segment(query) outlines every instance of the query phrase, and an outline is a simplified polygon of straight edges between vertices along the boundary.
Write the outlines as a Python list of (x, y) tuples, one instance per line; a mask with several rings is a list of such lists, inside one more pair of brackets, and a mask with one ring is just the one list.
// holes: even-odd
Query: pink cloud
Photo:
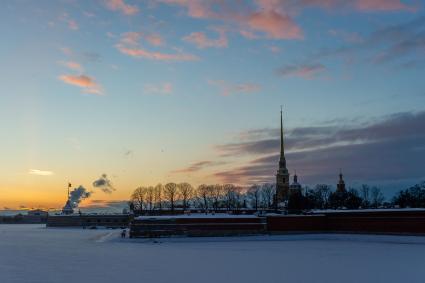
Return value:
[(283, 76), (290, 76), (299, 77), (307, 79), (310, 79), (320, 74), (326, 70), (325, 66), (321, 64), (303, 64), (301, 65), (292, 65), (284, 67), (279, 70), (278, 71), (279, 74)]
[(281, 48), (277, 46), (272, 45), (274, 46), (269, 46), (268, 49), (273, 53), (279, 53), (281, 52)]
[(59, 18), (59, 19), (67, 24), (69, 29), (74, 30), (74, 31), (79, 29), (79, 27), (76, 21), (71, 18), (70, 17), (67, 13), (63, 13)]
[(412, 11), (416, 10), (412, 5), (408, 5), (399, 0), (353, 0), (349, 1), (345, 0), (302, 0), (298, 1), (278, 0), (256, 0), (257, 5), (259, 6), (261, 10), (276, 10), (280, 12), (286, 11), (292, 14), (297, 14), (304, 9), (310, 7), (316, 7), (328, 9), (353, 9), (361, 12), (374, 11), (401, 11), (403, 10)]
[(183, 0), (158, 0), (161, 2), (168, 4), (172, 4), (186, 7), (188, 11), (188, 15), (194, 18), (214, 18), (218, 16), (218, 14), (217, 13), (213, 11), (212, 7), (213, 1)]
[(152, 45), (155, 46), (162, 46), (164, 43), (164, 41), (162, 37), (158, 34), (151, 34), (144, 36), (144, 39)]
[(139, 12), (139, 8), (138, 7), (134, 5), (130, 5), (125, 3), (124, 0), (106, 0), (106, 4), (105, 2), (107, 8), (113, 11), (119, 11), (126, 15), (133, 15)]
[[(399, 0), (354, 0), (350, 1), (342, 0), (301, 0), (297, 1), (285, 0), (255, 0), (253, 6), (242, 5), (237, 1), (203, 0), (204, 1), (188, 0), (160, 0), (160, 2), (172, 5), (178, 5), (184, 7), (187, 11), (188, 16), (201, 19), (213, 19), (233, 23), (240, 34), (245, 37), (251, 39), (265, 38), (276, 39), (299, 39), (303, 38), (303, 34), (302, 30), (293, 18), (300, 14), (304, 9), (315, 7), (325, 9), (338, 9), (353, 10), (362, 12), (377, 11), (414, 11), (415, 7), (403, 3)], [(207, 41), (205, 34), (201, 33), (193, 33), (193, 40), (201, 44)]]
[(251, 14), (248, 19), (247, 23), (251, 29), (265, 33), (268, 38), (277, 39), (299, 39), (303, 37), (301, 29), (298, 26), (289, 16), (281, 14), (273, 10), (258, 12)]
[(171, 173), (192, 173), (197, 172), (206, 168), (211, 167), (218, 166), (222, 165), (227, 163), (226, 162), (220, 161), (213, 161), (205, 160), (207, 161), (202, 161), (194, 163), (184, 168), (171, 171)]
[(62, 65), (72, 70), (79, 71), (79, 72), (83, 71), (83, 67), (79, 63), (72, 61), (68, 61), (64, 62), (60, 62)]
[(338, 29), (332, 29), (328, 31), (329, 34), (338, 38), (341, 38), (343, 41), (351, 43), (359, 43), (363, 41), (363, 39), (361, 35), (355, 32), (349, 32), (344, 30)]
[[(236, 23), (239, 27), (241, 35), (252, 39), (261, 37), (254, 32), (263, 32), (268, 38), (279, 39), (297, 39), (302, 38), (302, 34), (301, 30), (288, 14), (281, 10), (275, 9), (281, 1), (258, 1), (257, 5), (259, 9), (255, 10), (244, 8), (240, 5), (217, 1), (212, 0), (208, 1), (178, 0), (162, 0), (163, 3), (179, 5), (185, 7), (189, 16), (194, 18), (213, 19)], [(194, 35), (198, 41), (205, 41), (204, 35), (200, 33)]]
[(176, 53), (164, 53), (157, 51), (152, 51), (148, 50), (140, 45), (139, 42), (141, 37), (147, 38), (147, 41), (154, 45), (162, 44), (162, 40), (159, 35), (151, 37), (142, 35), (144, 33), (136, 32), (127, 32), (122, 35), (120, 40), (116, 47), (120, 52), (126, 55), (138, 58), (143, 58), (155, 60), (170, 61), (192, 61), (200, 59), (197, 56), (179, 51)]
[(209, 83), (216, 86), (220, 88), (220, 95), (223, 96), (228, 96), (239, 93), (252, 93), (260, 91), (261, 87), (257, 84), (251, 83), (246, 83), (232, 84), (222, 80), (210, 80)]
[(78, 24), (73, 20), (69, 20), (68, 23), (68, 27), (72, 30), (78, 30), (79, 28)]
[(138, 45), (140, 40), (143, 38), (145, 40), (149, 43), (154, 46), (161, 46), (165, 43), (164, 42), (163, 38), (158, 34), (153, 33), (151, 34), (145, 34), (141, 32), (127, 32), (123, 34), (122, 33), (121, 39), (120, 41), (125, 44), (130, 45)]
[(416, 8), (410, 5), (407, 5), (403, 3), (399, 0), (357, 0), (356, 7), (358, 9), (362, 11), (399, 11), (401, 10), (412, 11), (412, 12), (416, 10)]
[(228, 42), (225, 30), (223, 29), (216, 28), (215, 30), (219, 33), (219, 37), (215, 39), (208, 38), (205, 34), (204, 32), (194, 32), (183, 38), (184, 41), (189, 42), (196, 45), (197, 47), (202, 49), (203, 48), (212, 47), (221, 48), (226, 47), (228, 46)]
[(84, 75), (63, 75), (59, 77), (59, 79), (68, 84), (72, 85), (77, 86), (83, 89), (84, 92), (89, 93), (101, 95), (102, 93), (100, 86), (96, 83), (94, 79), (88, 76)]
[(173, 85), (170, 83), (166, 83), (168, 82), (156, 85), (154, 84), (149, 84), (144, 86), (144, 92), (151, 94), (155, 94), (168, 95), (172, 93), (173, 91)]
[(175, 54), (167, 53), (163, 53), (154, 51), (150, 51), (139, 47), (133, 48), (128, 48), (119, 44), (117, 46), (118, 50), (122, 53), (133, 57), (151, 59), (155, 60), (172, 61), (194, 61), (200, 59), (196, 56), (191, 54), (179, 53), (173, 53)]
[(120, 38), (121, 43), (129, 45), (137, 45), (139, 42), (141, 37), (141, 33), (137, 32), (127, 32), (123, 34), (122, 33), (121, 40)]
[(248, 39), (257, 39), (260, 37), (254, 32), (249, 30), (245, 30), (243, 29), (238, 32), (244, 37)]
[(74, 53), (73, 52), (72, 49), (71, 49), (67, 47), (61, 47), (60, 49), (65, 55), (70, 56)]

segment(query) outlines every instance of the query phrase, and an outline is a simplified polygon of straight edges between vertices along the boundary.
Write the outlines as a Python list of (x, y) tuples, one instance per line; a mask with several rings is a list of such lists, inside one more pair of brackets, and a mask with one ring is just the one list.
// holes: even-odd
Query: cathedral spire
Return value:
[(288, 170), (286, 166), (286, 161), (284, 153), (284, 144), (283, 121), (283, 110), (281, 105), (280, 121), (281, 122), (280, 137), (280, 145), (281, 147), (280, 152), (279, 167), (277, 171), (276, 178), (276, 194), (274, 202), (276, 207), (288, 199), (289, 187), (289, 174)]
[(282, 107), (281, 105), (280, 117), (281, 123), (280, 136), (280, 154), (279, 167), (281, 168), (285, 168), (286, 170), (286, 161), (284, 151), (284, 141), (283, 124), (283, 112)]
[(284, 155), (284, 148), (283, 131), (283, 124), (282, 105), (281, 108), (280, 114), (281, 122), (281, 134), (280, 138), (281, 152), (280, 151), (281, 159)]

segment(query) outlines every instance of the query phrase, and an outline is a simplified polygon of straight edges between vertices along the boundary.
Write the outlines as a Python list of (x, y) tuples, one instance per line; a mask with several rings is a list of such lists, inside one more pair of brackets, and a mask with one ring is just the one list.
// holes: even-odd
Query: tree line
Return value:
[(176, 209), (199, 209), (205, 211), (220, 211), (224, 210), (228, 211), (246, 209), (255, 209), (255, 210), (272, 208), (273, 200), (275, 193), (275, 185), (267, 183), (260, 185), (254, 185), (250, 187), (243, 187), (230, 184), (221, 184), (209, 185), (203, 184), (195, 187), (188, 183), (185, 182), (181, 183), (168, 183), (164, 185), (160, 184), (146, 187), (142, 186), (135, 189), (130, 198), (129, 205), (131, 211), (138, 213), (151, 212), (155, 210), (163, 210), (165, 209), (173, 211)]
[[(230, 184), (200, 185), (195, 187), (186, 182), (176, 183), (159, 184), (155, 186), (137, 187), (131, 195), (129, 203), (130, 210), (137, 214), (141, 214), (161, 210), (182, 210), (195, 209), (205, 211), (236, 211), (247, 209), (258, 211), (262, 210), (275, 209), (274, 198), (276, 190), (275, 184), (268, 183), (262, 184), (257, 184), (247, 187), (243, 187)], [(290, 191), (284, 206), (290, 211), (297, 212), (315, 209), (344, 209), (404, 207), (425, 207), (425, 181), (412, 187), (398, 192), (390, 201), (386, 201), (381, 189), (376, 186), (362, 185), (358, 188), (351, 188), (341, 192), (335, 191), (332, 186), (325, 184), (318, 184), (312, 188), (306, 187)]]

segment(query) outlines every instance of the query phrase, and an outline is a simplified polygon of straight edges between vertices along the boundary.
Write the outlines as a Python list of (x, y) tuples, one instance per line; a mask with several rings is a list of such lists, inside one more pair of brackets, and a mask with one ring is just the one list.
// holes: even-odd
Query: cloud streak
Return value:
[(81, 64), (78, 63), (73, 61), (61, 61), (60, 64), (61, 64), (67, 68), (71, 70), (78, 71), (78, 72), (82, 72), (84, 70)]
[[(290, 170), (296, 169), (307, 183), (315, 183), (325, 181), (334, 180), (339, 167), (343, 169), (351, 178), (364, 181), (371, 180), (397, 180), (407, 178), (418, 178), (425, 177), (425, 173), (421, 165), (425, 159), (425, 147), (418, 145), (425, 144), (425, 135), (423, 128), (425, 121), (425, 111), (416, 113), (400, 113), (364, 124), (346, 127), (332, 126), (324, 126), (297, 128), (288, 131), (285, 140), (287, 162)], [(225, 182), (246, 183), (264, 181), (273, 181), (279, 157), (279, 131), (267, 129), (270, 134), (277, 136), (266, 139), (253, 140), (221, 145), (215, 147), (220, 155), (237, 157), (247, 156), (253, 158), (247, 165), (234, 168), (231, 170), (216, 172), (214, 176)]]
[(170, 83), (164, 82), (166, 83), (158, 84), (148, 84), (144, 86), (144, 92), (149, 94), (168, 95), (172, 94), (173, 90), (173, 85)]
[[(243, 36), (250, 39), (256, 39), (263, 38), (283, 40), (296, 40), (304, 38), (303, 31), (294, 19), (305, 10), (314, 7), (329, 10), (338, 10), (361, 12), (387, 12), (402, 11), (413, 12), (417, 9), (412, 5), (405, 4), (399, 0), (356, 0), (352, 1), (338, 0), (309, 0), (305, 1), (283, 0), (255, 0), (253, 5), (242, 5), (237, 1), (226, 1), (206, 0), (202, 1), (184, 0), (160, 0), (160, 2), (170, 5), (177, 5), (185, 8), (189, 17), (200, 19), (204, 19), (221, 21), (231, 25)], [(198, 33), (192, 36), (199, 42), (207, 41), (204, 34)]]
[(162, 40), (159, 36), (151, 35), (146, 36), (141, 33), (137, 32), (127, 32), (122, 35), (119, 42), (115, 46), (121, 53), (129, 56), (137, 58), (141, 58), (153, 60), (168, 61), (195, 61), (199, 59), (197, 56), (179, 51), (175, 53), (165, 53), (157, 51), (152, 51), (144, 48), (139, 42), (142, 37), (152, 44), (156, 46), (162, 45)]
[(118, 11), (125, 15), (130, 16), (137, 14), (139, 12), (139, 8), (138, 7), (134, 5), (130, 5), (125, 3), (124, 0), (106, 0), (105, 3), (106, 7), (110, 10), (114, 11)]
[(84, 92), (94, 94), (101, 95), (102, 93), (100, 85), (97, 84), (93, 78), (85, 75), (60, 75), (59, 79), (68, 84), (72, 85), (77, 86), (83, 89)]
[(254, 93), (259, 92), (261, 88), (260, 85), (252, 83), (246, 83), (232, 84), (223, 80), (211, 80), (210, 79), (209, 84), (216, 86), (220, 89), (220, 95), (223, 96), (228, 96), (240, 93)]
[(207, 161), (202, 161), (194, 163), (189, 166), (185, 168), (172, 171), (172, 173), (192, 173), (197, 172), (209, 167), (212, 167), (225, 164), (224, 162), (205, 160)]
[(215, 39), (208, 38), (206, 34), (203, 32), (194, 32), (184, 37), (183, 38), (184, 41), (191, 43), (195, 45), (200, 49), (212, 47), (219, 48), (223, 48), (228, 46), (228, 41), (225, 30), (223, 29), (215, 28), (214, 30), (218, 33), (219, 37)]
[(287, 76), (298, 77), (306, 79), (311, 79), (321, 74), (326, 70), (325, 66), (319, 63), (317, 64), (311, 64), (291, 65), (285, 66), (281, 68), (277, 71), (279, 75), (283, 76)]
[(28, 174), (42, 176), (50, 176), (54, 174), (52, 171), (43, 170), (35, 169), (30, 169), (28, 172)]

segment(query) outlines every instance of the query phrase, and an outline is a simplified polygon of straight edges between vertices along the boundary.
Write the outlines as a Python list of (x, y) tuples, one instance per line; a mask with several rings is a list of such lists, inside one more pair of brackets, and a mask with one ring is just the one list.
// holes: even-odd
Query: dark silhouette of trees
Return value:
[(384, 196), (381, 191), (378, 187), (374, 186), (375, 187), (372, 187), (370, 195), (371, 195), (371, 207), (374, 208), (378, 208), (381, 206), (382, 206), (384, 199), (385, 199)]
[(188, 183), (184, 182), (177, 185), (183, 204), (183, 208), (185, 211), (188, 207), (188, 203), (191, 198), (192, 198), (193, 192), (193, 186)]
[(328, 209), (329, 207), (329, 199), (332, 191), (331, 186), (324, 184), (319, 184), (315, 186), (316, 199), (318, 206), (318, 208), (323, 209)]
[(257, 211), (260, 203), (261, 191), (261, 186), (256, 184), (255, 184), (250, 187), (249, 188), (247, 192), (247, 196), (250, 201), (252, 207)]
[(362, 208), (369, 208), (370, 206), (370, 187), (368, 185), (364, 184), (361, 187), (360, 192), (362, 200)]
[(154, 197), (155, 207), (159, 209), (160, 210), (162, 210), (162, 204), (163, 198), (162, 200), (163, 185), (160, 183), (156, 185), (154, 189)]
[(359, 194), (359, 193), (356, 189), (352, 188), (350, 188), (348, 192), (347, 197), (345, 201), (345, 207), (349, 209), (357, 209), (361, 206), (362, 200), (362, 199)]
[(208, 186), (208, 185), (203, 184), (199, 186), (198, 185), (197, 193), (200, 200), (199, 202), (202, 209), (203, 208), (206, 211), (204, 212), (208, 211), (209, 207), (209, 203), (210, 189)]
[(266, 183), (261, 186), (261, 201), (263, 209), (272, 208), (274, 197), (276, 192), (276, 188), (275, 184)]
[(302, 193), (302, 191), (298, 189), (294, 189), (289, 192), (288, 205), (288, 209), (289, 213), (300, 213), (304, 208), (305, 210), (305, 197)]
[(131, 196), (131, 201), (133, 205), (133, 211), (134, 211), (141, 214), (143, 211), (145, 205), (146, 191), (147, 190), (146, 187), (139, 187), (135, 189)]
[(170, 205), (171, 211), (174, 211), (175, 206), (175, 202), (177, 198), (177, 194), (178, 192), (176, 183), (167, 183), (164, 187), (164, 192), (163, 190), (164, 196), (166, 201), (168, 201)]
[[(211, 185), (203, 184), (194, 189), (191, 184), (184, 182), (179, 184), (169, 183), (164, 186), (159, 184), (154, 187), (145, 187), (141, 186), (135, 189), (130, 198), (129, 205), (130, 211), (139, 214), (163, 209), (163, 203), (167, 204), (168, 209), (172, 211), (176, 209), (201, 209), (205, 211), (232, 211), (238, 214), (242, 209), (259, 210), (274, 209), (273, 202), (276, 190), (275, 184), (266, 183), (261, 185), (255, 184), (249, 187), (239, 187), (232, 184), (222, 184)], [(371, 187), (364, 183), (359, 189), (351, 188), (347, 191), (335, 191), (330, 185), (318, 184), (313, 189), (308, 187), (301, 189), (291, 189), (288, 197), (287, 210), (291, 213), (300, 213), (310, 210), (375, 208), (397, 206), (402, 208), (409, 207), (425, 207), (425, 181), (407, 189), (399, 191), (393, 198), (391, 203), (385, 201), (384, 195), (378, 187)]]
[(146, 190), (146, 201), (149, 211), (152, 211), (154, 207), (155, 195), (155, 188), (152, 186), (148, 186)]
[(393, 203), (398, 206), (402, 208), (410, 207), (413, 208), (425, 208), (425, 182), (421, 182), (423, 183), (417, 184), (407, 189), (399, 191), (395, 196), (393, 199)]
[(218, 211), (223, 195), (223, 186), (219, 184), (216, 184), (209, 189), (211, 195), (213, 206), (214, 211)]

